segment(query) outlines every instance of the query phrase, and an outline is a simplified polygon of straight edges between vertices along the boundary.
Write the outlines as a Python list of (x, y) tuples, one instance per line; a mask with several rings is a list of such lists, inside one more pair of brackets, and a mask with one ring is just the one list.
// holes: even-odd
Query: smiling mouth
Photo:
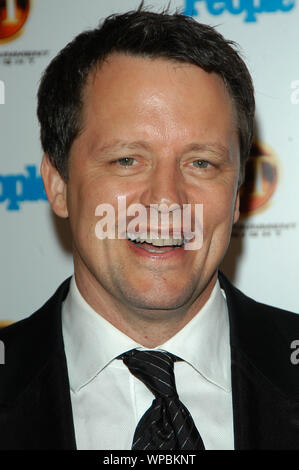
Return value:
[(154, 253), (159, 254), (165, 253), (182, 248), (184, 248), (184, 245), (189, 242), (192, 238), (174, 238), (170, 237), (166, 239), (162, 238), (153, 239), (149, 238), (144, 238), (134, 235), (127, 235), (128, 241), (150, 253)]

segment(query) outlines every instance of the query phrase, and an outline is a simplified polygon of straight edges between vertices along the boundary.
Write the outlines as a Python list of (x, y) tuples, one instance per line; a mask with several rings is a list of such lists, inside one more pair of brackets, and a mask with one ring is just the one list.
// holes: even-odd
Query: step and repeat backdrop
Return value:
[[(222, 269), (242, 291), (260, 301), (299, 312), (299, 60), (299, 0), (173, 0), (170, 4), (173, 11), (177, 8), (201, 22), (214, 26), (227, 38), (237, 42), (254, 80), (257, 105), (255, 141), (247, 170), (247, 178), (242, 191), (241, 218), (233, 230), (230, 249), (223, 262)], [(42, 156), (36, 112), (36, 95), (42, 71), (62, 47), (81, 31), (94, 27), (107, 15), (136, 8), (140, 2), (135, 0), (0, 0), (0, 7), (0, 263), (0, 323), (14, 322), (27, 316), (43, 304), (61, 282), (73, 272), (70, 235), (67, 222), (53, 217), (44, 192), (39, 169)], [(152, 0), (148, 3), (157, 12), (169, 2)]]

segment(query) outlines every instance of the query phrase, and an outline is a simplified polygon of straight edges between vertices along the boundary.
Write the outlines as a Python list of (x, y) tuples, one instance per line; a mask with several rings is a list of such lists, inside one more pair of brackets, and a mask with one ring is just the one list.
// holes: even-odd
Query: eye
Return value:
[(126, 167), (133, 166), (135, 161), (135, 159), (131, 157), (124, 157), (117, 160), (117, 162), (122, 166)]
[(196, 160), (192, 162), (192, 165), (197, 168), (202, 169), (206, 169), (209, 165), (210, 164), (206, 161), (202, 160)]

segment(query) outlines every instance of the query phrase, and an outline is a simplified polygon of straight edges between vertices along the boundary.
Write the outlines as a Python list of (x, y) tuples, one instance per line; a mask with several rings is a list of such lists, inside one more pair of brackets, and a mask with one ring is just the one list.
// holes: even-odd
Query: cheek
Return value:
[[(128, 185), (125, 181), (116, 181), (110, 178), (92, 177), (85, 177), (74, 179), (68, 187), (68, 207), (70, 223), (72, 228), (73, 235), (82, 242), (85, 240), (91, 242), (96, 234), (95, 229), (97, 222), (105, 216), (104, 208), (100, 208), (101, 204), (108, 205), (112, 217), (108, 220), (114, 220), (117, 226), (118, 216), (118, 207), (128, 207), (136, 198), (136, 191), (139, 191), (132, 184)], [(100, 215), (96, 215), (96, 210)]]
[(234, 213), (235, 200), (235, 196), (231, 189), (221, 190), (223, 191), (215, 190), (209, 194), (209, 197), (206, 197), (203, 203), (203, 223), (204, 233), (209, 233), (212, 231), (217, 229), (217, 227), (223, 227), (225, 230), (229, 230), (232, 224)]
[(100, 195), (92, 186), (83, 182), (73, 180), (68, 189), (68, 203), (69, 219), (74, 241), (76, 244), (89, 243), (93, 240), (95, 232), (95, 226), (97, 219), (95, 215), (95, 211)]
[(98, 178), (97, 180), (88, 178), (82, 178), (82, 180), (73, 181), (68, 192), (68, 204), (71, 216), (75, 219), (79, 217), (85, 219), (89, 218), (95, 215), (96, 208), (99, 204), (108, 203), (113, 204), (113, 193), (108, 184), (102, 181)]

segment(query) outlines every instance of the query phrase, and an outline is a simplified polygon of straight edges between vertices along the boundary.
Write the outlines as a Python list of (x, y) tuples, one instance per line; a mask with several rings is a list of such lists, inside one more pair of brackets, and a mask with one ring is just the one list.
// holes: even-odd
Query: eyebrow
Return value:
[(121, 149), (124, 148), (131, 149), (135, 149), (142, 148), (146, 150), (151, 150), (152, 146), (148, 143), (144, 141), (131, 141), (115, 140), (113, 141), (102, 145), (96, 149), (99, 152), (103, 152), (111, 150)]
[[(193, 142), (188, 144), (183, 148), (181, 153), (194, 152), (206, 152), (214, 154), (216, 156), (229, 156), (229, 150), (225, 146), (215, 142), (209, 143), (201, 143)], [(152, 151), (152, 145), (145, 141), (133, 141), (116, 140), (102, 145), (96, 149), (98, 152), (102, 152), (114, 150), (119, 149), (143, 149), (148, 151)]]
[(196, 143), (196, 142), (187, 145), (184, 150), (186, 152), (206, 152), (214, 154), (216, 156), (229, 156), (229, 152), (228, 148), (221, 144), (214, 142), (216, 143)]

